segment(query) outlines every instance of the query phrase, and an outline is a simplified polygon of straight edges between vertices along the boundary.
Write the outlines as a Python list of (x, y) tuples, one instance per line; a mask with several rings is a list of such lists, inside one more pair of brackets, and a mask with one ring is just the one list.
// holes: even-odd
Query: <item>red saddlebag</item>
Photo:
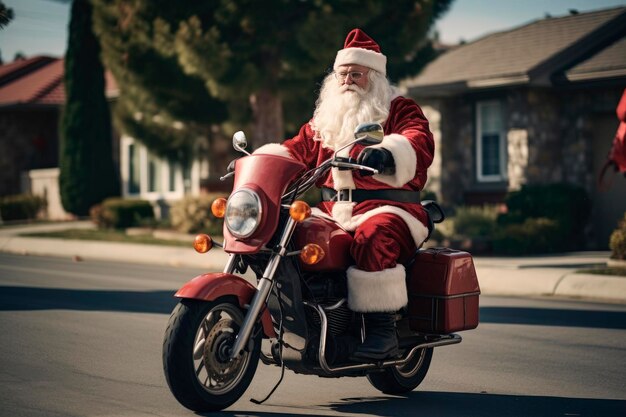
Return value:
[(408, 304), (409, 316), (409, 325), (412, 330), (424, 333), (444, 334), (477, 328), (479, 319), (479, 299), (480, 289), (472, 257), (469, 253), (445, 248), (431, 248), (419, 252), (409, 271), (408, 280), (409, 300)]

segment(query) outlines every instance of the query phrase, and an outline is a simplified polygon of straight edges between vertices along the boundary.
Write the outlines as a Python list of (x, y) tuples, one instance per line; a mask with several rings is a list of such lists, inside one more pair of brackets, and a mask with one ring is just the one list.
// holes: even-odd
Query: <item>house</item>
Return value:
[[(48, 204), (46, 217), (52, 219), (64, 219), (71, 217), (63, 210), (60, 200), (58, 182), (59, 168), (59, 139), (58, 134), (60, 114), (65, 100), (65, 92), (63, 83), (64, 65), (63, 59), (44, 56), (37, 56), (0, 66), (0, 196), (29, 192), (46, 197)], [(207, 171), (208, 161), (196, 161), (185, 174), (180, 167), (155, 156), (141, 144), (129, 136), (113, 132), (113, 159), (120, 172), (123, 197), (146, 199), (153, 202), (157, 209), (165, 206), (162, 202), (180, 199), (186, 191), (199, 194), (201, 173)], [(106, 95), (112, 104), (118, 95), (118, 87), (111, 75), (106, 72)]]
[(430, 122), (436, 141), (437, 151), (427, 187), (438, 194), (440, 200), (449, 205), (475, 205), (501, 202), (508, 191), (517, 190), (524, 184), (538, 184), (566, 182), (584, 186), (593, 201), (590, 248), (607, 249), (609, 236), (626, 210), (626, 178), (615, 177), (606, 191), (597, 186), (598, 173), (605, 161), (618, 125), (615, 109), (626, 84), (626, 6), (585, 13), (574, 13), (561, 17), (547, 17), (510, 30), (491, 34), (448, 50), (433, 61), (415, 78), (404, 80), (401, 85), (422, 107)]

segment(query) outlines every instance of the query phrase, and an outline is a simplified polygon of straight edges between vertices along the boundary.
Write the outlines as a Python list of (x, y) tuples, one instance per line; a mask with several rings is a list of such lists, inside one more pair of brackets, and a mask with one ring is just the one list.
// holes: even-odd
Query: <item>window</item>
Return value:
[(507, 178), (507, 155), (506, 138), (504, 130), (503, 114), (502, 103), (498, 101), (488, 101), (477, 103), (477, 120), (476, 125), (477, 136), (476, 145), (477, 177), (480, 182), (501, 181)]
[(153, 154), (149, 152), (148, 159), (148, 192), (158, 192), (162, 191), (161, 185), (162, 175), (161, 167), (163, 162)]
[(138, 194), (140, 191), (140, 157), (139, 150), (136, 144), (132, 143), (128, 145), (128, 194)]
[[(123, 136), (121, 143), (121, 173), (125, 186), (123, 191), (125, 196), (139, 197), (152, 201), (160, 199), (167, 199), (171, 200), (183, 197), (185, 193), (185, 181), (190, 183), (199, 182), (197, 167), (191, 172), (184, 172), (180, 164), (166, 158), (161, 157), (150, 151), (142, 144), (127, 136)], [(187, 192), (197, 192), (200, 190), (188, 188)]]
[(168, 170), (168, 180), (169, 186), (168, 191), (171, 192), (175, 192), (176, 190), (176, 179), (177, 177), (176, 173), (177, 173), (176, 165), (172, 160), (168, 160), (167, 162)]

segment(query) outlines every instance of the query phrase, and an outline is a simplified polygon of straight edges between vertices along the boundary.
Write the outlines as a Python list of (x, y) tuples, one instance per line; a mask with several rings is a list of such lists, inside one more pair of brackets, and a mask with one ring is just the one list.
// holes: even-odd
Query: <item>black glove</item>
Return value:
[[(379, 148), (365, 147), (360, 153), (357, 159), (358, 164), (367, 166), (376, 169), (380, 174), (391, 175), (395, 174), (395, 163), (391, 152), (383, 148)], [(361, 170), (360, 172), (362, 176), (370, 176), (374, 174), (370, 171)]]

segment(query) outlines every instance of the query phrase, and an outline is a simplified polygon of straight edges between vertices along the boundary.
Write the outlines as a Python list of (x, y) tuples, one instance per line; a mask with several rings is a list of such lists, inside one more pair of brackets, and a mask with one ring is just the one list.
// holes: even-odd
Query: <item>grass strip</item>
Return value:
[(124, 231), (118, 230), (82, 229), (71, 229), (67, 230), (50, 232), (26, 233), (19, 235), (25, 237), (31, 237), (54, 238), (74, 240), (82, 240), (103, 241), (127, 243), (146, 244), (166, 246), (188, 247), (191, 250), (193, 250), (193, 238), (191, 237), (189, 242), (174, 240), (158, 239), (148, 235), (129, 236)]
[(576, 271), (577, 273), (594, 274), (601, 275), (622, 276), (626, 276), (626, 268), (616, 267), (600, 267), (602, 268), (597, 268), (585, 269)]

